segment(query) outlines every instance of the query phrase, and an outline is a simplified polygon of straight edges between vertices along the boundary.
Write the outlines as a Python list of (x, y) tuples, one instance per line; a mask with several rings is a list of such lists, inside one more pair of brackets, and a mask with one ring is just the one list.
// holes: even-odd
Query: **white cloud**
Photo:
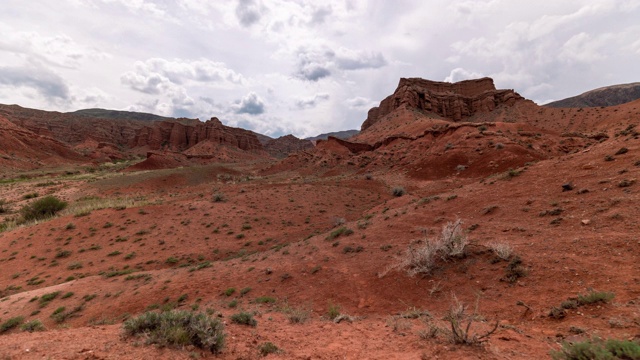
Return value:
[(450, 73), (444, 80), (446, 82), (460, 82), (458, 81), (473, 79), (482, 77), (484, 76), (480, 73), (475, 72), (466, 70), (467, 69), (459, 68), (454, 68)]
[(608, 34), (600, 35), (595, 38), (584, 32), (582, 32), (573, 36), (563, 44), (562, 48), (559, 55), (559, 58), (570, 63), (577, 62), (591, 63), (605, 58), (605, 54), (601, 52), (602, 47), (613, 38)]
[(16, 31), (12, 27), (0, 25), (0, 29), (3, 35), (0, 39), (0, 54), (4, 53), (22, 57), (32, 61), (36, 60), (60, 67), (74, 68), (78, 68), (87, 61), (97, 59), (106, 58), (108, 55), (94, 48), (80, 45), (69, 36), (61, 33), (52, 36), (46, 35), (33, 31)]
[(205, 82), (211, 85), (240, 85), (245, 81), (242, 75), (228, 68), (222, 63), (205, 60), (183, 60), (181, 59), (169, 60), (158, 58), (152, 58), (143, 62), (139, 61), (135, 63), (135, 70), (124, 73), (121, 77), (122, 83), (131, 87), (132, 89), (146, 93), (155, 94), (159, 93), (165, 88), (171, 87), (171, 84), (181, 85), (188, 82)]
[(255, 92), (250, 92), (240, 100), (236, 101), (232, 106), (232, 108), (236, 114), (260, 115), (265, 112), (265, 106), (264, 102)]

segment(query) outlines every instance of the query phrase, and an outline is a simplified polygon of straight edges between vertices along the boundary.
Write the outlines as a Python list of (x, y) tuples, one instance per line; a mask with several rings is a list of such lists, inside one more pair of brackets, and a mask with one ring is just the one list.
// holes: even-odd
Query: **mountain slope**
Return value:
[(358, 134), (361, 131), (353, 129), (355, 130), (346, 130), (326, 133), (320, 134), (316, 136), (305, 138), (305, 140), (313, 141), (320, 140), (327, 140), (329, 136), (343, 139), (347, 139)]
[(577, 108), (592, 107), (611, 106), (618, 105), (633, 101), (640, 98), (640, 82), (609, 86), (592, 90), (576, 96), (552, 102), (544, 105), (545, 107), (564, 108)]
[(79, 116), (96, 118), (107, 119), (121, 119), (130, 120), (153, 121), (160, 121), (173, 119), (173, 118), (156, 115), (154, 114), (138, 112), (114, 110), (105, 109), (97, 108), (92, 108), (90, 109), (83, 109), (72, 112), (68, 112), (67, 114), (77, 115)]

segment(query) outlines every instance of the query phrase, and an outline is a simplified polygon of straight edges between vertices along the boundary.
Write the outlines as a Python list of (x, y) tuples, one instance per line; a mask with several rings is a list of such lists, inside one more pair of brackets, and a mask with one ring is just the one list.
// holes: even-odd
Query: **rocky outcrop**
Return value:
[(207, 140), (211, 142), (236, 147), (244, 151), (257, 152), (263, 151), (263, 147), (254, 133), (244, 129), (228, 127), (223, 124), (215, 117), (206, 122), (188, 123), (184, 123), (173, 121), (166, 121), (156, 122), (151, 125), (143, 127), (137, 131), (135, 135), (129, 143), (129, 147), (147, 147), (152, 150), (167, 149), (173, 151), (183, 151), (203, 141)]
[(496, 90), (492, 78), (484, 78), (473, 80), (468, 80), (455, 83), (438, 82), (416, 78), (402, 78), (395, 92), (381, 102), (379, 106), (371, 109), (366, 120), (362, 125), (361, 130), (363, 131), (370, 127), (383, 117), (400, 107), (404, 106), (435, 114), (453, 121), (460, 121), (479, 112), (489, 112), (502, 105), (512, 106), (516, 101), (525, 99), (513, 90)]
[(292, 153), (302, 150), (313, 148), (313, 143), (308, 140), (300, 139), (290, 134), (269, 141), (265, 143), (264, 147), (267, 152), (272, 156), (278, 158), (283, 158), (287, 156)]

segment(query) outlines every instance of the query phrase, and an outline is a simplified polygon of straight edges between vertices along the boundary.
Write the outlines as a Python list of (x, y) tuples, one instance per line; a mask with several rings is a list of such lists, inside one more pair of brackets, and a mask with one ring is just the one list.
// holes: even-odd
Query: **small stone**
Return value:
[(582, 225), (589, 225), (591, 222), (592, 221), (588, 219), (584, 219), (582, 220), (581, 221)]

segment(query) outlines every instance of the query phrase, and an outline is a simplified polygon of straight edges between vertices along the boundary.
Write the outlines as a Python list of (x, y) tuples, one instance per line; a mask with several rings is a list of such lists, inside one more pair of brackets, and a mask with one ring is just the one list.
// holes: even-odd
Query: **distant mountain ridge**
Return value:
[(348, 130), (340, 131), (325, 133), (312, 137), (308, 137), (303, 140), (307, 140), (312, 141), (321, 140), (326, 140), (330, 136), (342, 139), (347, 139), (355, 135), (359, 134), (360, 130)]
[(129, 120), (152, 121), (158, 121), (171, 120), (175, 118), (170, 117), (166, 117), (158, 115), (147, 113), (129, 111), (113, 110), (98, 108), (91, 108), (89, 109), (83, 109), (72, 112), (68, 112), (67, 114), (78, 115), (78, 116), (98, 118), (105, 119), (124, 119)]
[(613, 106), (622, 104), (633, 101), (640, 98), (640, 81), (634, 83), (622, 84), (603, 87), (588, 91), (582, 94), (542, 105), (546, 107), (563, 108), (579, 108), (590, 107)]

